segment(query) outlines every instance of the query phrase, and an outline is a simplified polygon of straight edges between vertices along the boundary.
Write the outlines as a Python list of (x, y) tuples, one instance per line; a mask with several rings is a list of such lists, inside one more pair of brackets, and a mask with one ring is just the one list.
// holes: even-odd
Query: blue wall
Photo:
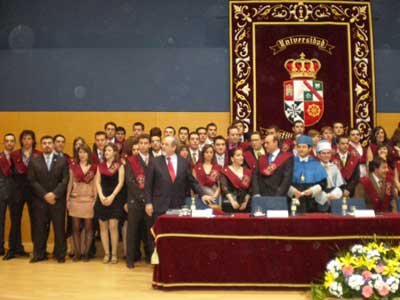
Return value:
[[(228, 0), (154, 0), (150, 1), (120, 0), (87, 0), (83, 1), (69, 0), (32, 0), (1, 0), (0, 5), (0, 110), (23, 111), (186, 111), (209, 111), (222, 112), (229, 111), (229, 59)], [(400, 112), (400, 82), (398, 74), (400, 67), (400, 0), (377, 0), (373, 2), (377, 86), (377, 108), (379, 112)]]

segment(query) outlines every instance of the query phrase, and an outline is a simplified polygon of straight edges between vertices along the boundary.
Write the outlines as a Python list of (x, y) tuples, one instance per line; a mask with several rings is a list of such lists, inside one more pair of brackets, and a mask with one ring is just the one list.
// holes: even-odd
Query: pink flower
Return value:
[(371, 286), (367, 285), (365, 285), (362, 289), (362, 293), (363, 297), (368, 298), (372, 296), (373, 292), (373, 288)]
[(387, 285), (384, 285), (382, 289), (378, 290), (379, 295), (384, 296), (388, 295), (389, 293), (389, 289)]
[(376, 269), (377, 273), (382, 273), (384, 270), (384, 266), (380, 264), (376, 266)]
[(365, 281), (366, 281), (372, 278), (372, 273), (369, 271), (367, 270), (363, 272), (362, 275)]
[(347, 277), (352, 275), (354, 271), (354, 268), (351, 266), (344, 266), (342, 269), (343, 274)]

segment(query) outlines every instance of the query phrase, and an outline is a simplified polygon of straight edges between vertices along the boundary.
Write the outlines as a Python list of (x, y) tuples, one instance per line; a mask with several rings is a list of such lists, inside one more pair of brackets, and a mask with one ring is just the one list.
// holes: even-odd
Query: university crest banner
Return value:
[(248, 130), (257, 130), (264, 132), (269, 125), (279, 125), (283, 137), (289, 137), (293, 123), (298, 120), (304, 122), (307, 129), (313, 128), (317, 129), (341, 120), (347, 127), (356, 127), (361, 131), (363, 143), (367, 142), (375, 122), (375, 89), (372, 20), (370, 3), (365, 1), (230, 1), (230, 23), (231, 111), (232, 119), (238, 119), (244, 122)]

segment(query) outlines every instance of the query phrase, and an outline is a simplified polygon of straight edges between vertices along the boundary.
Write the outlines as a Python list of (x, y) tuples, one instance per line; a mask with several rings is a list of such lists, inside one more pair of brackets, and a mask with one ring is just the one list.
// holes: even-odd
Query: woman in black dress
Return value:
[(220, 177), (220, 183), (222, 199), (222, 210), (226, 212), (248, 212), (250, 208), (249, 202), (250, 200), (250, 192), (252, 173), (251, 169), (243, 167), (244, 158), (243, 157), (243, 150), (239, 148), (229, 150), (229, 155), (230, 165), (223, 168)]
[(111, 239), (111, 263), (118, 263), (117, 252), (119, 238), (118, 229), (118, 223), (121, 218), (123, 218), (123, 212), (124, 196), (121, 192), (124, 184), (124, 168), (119, 161), (119, 148), (114, 144), (108, 144), (104, 149), (105, 162), (99, 164), (96, 177), (97, 194), (98, 194), (95, 205), (95, 214), (99, 220), (101, 239), (105, 255), (103, 260), (104, 264), (110, 262), (109, 243), (109, 232)]

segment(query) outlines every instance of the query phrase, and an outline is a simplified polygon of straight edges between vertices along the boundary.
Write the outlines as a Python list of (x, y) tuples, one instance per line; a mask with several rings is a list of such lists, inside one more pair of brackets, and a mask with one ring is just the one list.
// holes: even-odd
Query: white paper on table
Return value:
[(197, 210), (192, 210), (192, 217), (213, 217), (213, 211), (210, 207), (209, 209)]
[(289, 216), (288, 211), (286, 210), (267, 210), (267, 217), (270, 218), (288, 218)]
[(354, 216), (357, 217), (375, 217), (375, 211), (372, 209), (362, 209), (358, 210), (355, 210), (354, 212)]

